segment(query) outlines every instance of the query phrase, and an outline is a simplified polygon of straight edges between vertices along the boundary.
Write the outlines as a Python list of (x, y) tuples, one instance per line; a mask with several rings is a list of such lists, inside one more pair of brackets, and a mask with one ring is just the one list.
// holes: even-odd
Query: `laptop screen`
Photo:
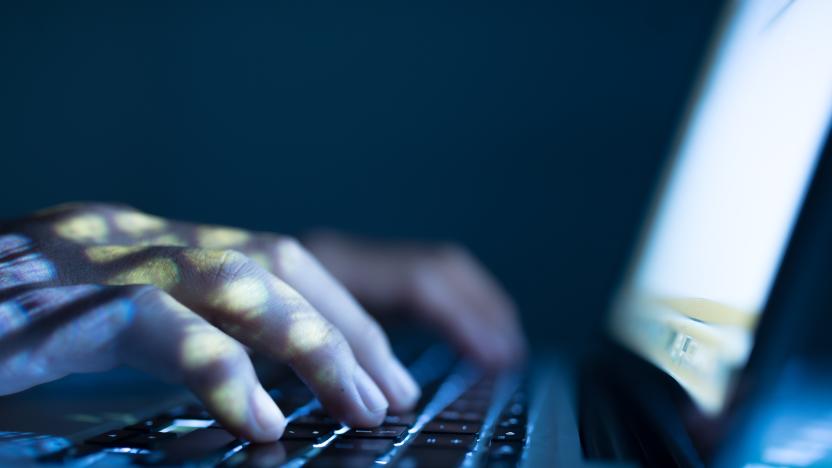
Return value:
[(729, 9), (711, 57), (674, 148), (669, 167), (644, 232), (636, 256), (613, 307), (611, 330), (616, 339), (674, 377), (704, 411), (713, 414), (721, 410), (736, 374), (744, 367), (754, 342), (754, 332), (765, 304), (825, 139), (832, 111), (832, 1), (826, 0), (757, 0), (736, 2)]

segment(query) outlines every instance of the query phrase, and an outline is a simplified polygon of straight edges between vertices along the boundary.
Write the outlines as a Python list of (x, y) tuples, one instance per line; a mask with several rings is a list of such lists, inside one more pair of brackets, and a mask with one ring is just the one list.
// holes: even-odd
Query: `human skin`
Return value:
[(497, 283), (468, 253), (456, 247), (400, 243), (379, 244), (330, 233), (311, 234), (303, 243), (290, 237), (218, 226), (198, 225), (155, 217), (126, 206), (80, 202), (50, 208), (0, 226), (0, 394), (12, 393), (74, 373), (101, 371), (124, 364), (188, 386), (225, 428), (258, 443), (280, 438), (285, 424), (284, 416), (259, 383), (246, 348), (291, 367), (334, 417), (354, 427), (379, 425), (386, 412), (411, 409), (419, 397), (419, 388), (391, 351), (385, 332), (360, 304), (382, 311), (406, 310), (445, 333), (464, 352), (487, 367), (504, 367), (520, 361), (526, 348), (513, 305)]

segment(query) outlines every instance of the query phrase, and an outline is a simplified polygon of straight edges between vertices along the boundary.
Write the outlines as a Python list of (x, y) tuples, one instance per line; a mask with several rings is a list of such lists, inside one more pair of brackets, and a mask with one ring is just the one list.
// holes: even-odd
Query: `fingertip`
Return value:
[(383, 420), (389, 407), (389, 402), (377, 385), (360, 366), (356, 366), (354, 377), (354, 382), (363, 407), (362, 414), (353, 414), (350, 422), (357, 427), (366, 426), (378, 426)]
[(391, 388), (390, 393), (393, 395), (389, 398), (390, 408), (390, 412), (400, 412), (409, 410), (414, 407), (421, 395), (421, 390), (413, 378), (400, 362), (396, 359), (392, 365), (389, 379)]
[(275, 403), (262, 386), (258, 385), (254, 391), (251, 398), (251, 411), (256, 429), (252, 434), (252, 440), (259, 442), (268, 442), (278, 440), (282, 435), (286, 425), (285, 417)]

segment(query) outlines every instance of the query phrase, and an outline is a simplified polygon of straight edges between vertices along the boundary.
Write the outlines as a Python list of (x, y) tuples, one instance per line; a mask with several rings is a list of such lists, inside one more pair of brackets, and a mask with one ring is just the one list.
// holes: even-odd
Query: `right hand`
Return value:
[(275, 360), (288, 363), (334, 417), (354, 427), (379, 425), (388, 409), (396, 411), (412, 408), (420, 394), (417, 385), (392, 353), (383, 330), (299, 242), (277, 235), (171, 221), (144, 214), (128, 207), (98, 204), (77, 204), (58, 207), (6, 224), (0, 232), (0, 394), (12, 393), (77, 372), (103, 371), (123, 363), (189, 386), (223, 426), (250, 440), (263, 442), (280, 438), (286, 419), (259, 382), (243, 344)]

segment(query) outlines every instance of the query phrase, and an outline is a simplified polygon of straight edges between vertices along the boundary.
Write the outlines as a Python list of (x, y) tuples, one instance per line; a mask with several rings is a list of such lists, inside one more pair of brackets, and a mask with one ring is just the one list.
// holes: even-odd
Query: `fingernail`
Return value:
[(263, 439), (268, 440), (276, 440), (281, 437), (285, 424), (285, 418), (273, 400), (262, 387), (258, 385), (257, 389), (254, 391), (252, 399), (252, 410), (254, 414), (256, 422), (261, 431)]
[(354, 378), (355, 384), (364, 405), (367, 410), (374, 415), (385, 412), (388, 407), (388, 402), (381, 391), (364, 370), (360, 367), (356, 367)]
[(400, 401), (402, 406), (409, 407), (414, 404), (420, 395), (421, 391), (418, 385), (401, 363), (396, 360), (394, 364), (390, 366), (392, 370), (391, 374), (393, 378), (394, 390)]

